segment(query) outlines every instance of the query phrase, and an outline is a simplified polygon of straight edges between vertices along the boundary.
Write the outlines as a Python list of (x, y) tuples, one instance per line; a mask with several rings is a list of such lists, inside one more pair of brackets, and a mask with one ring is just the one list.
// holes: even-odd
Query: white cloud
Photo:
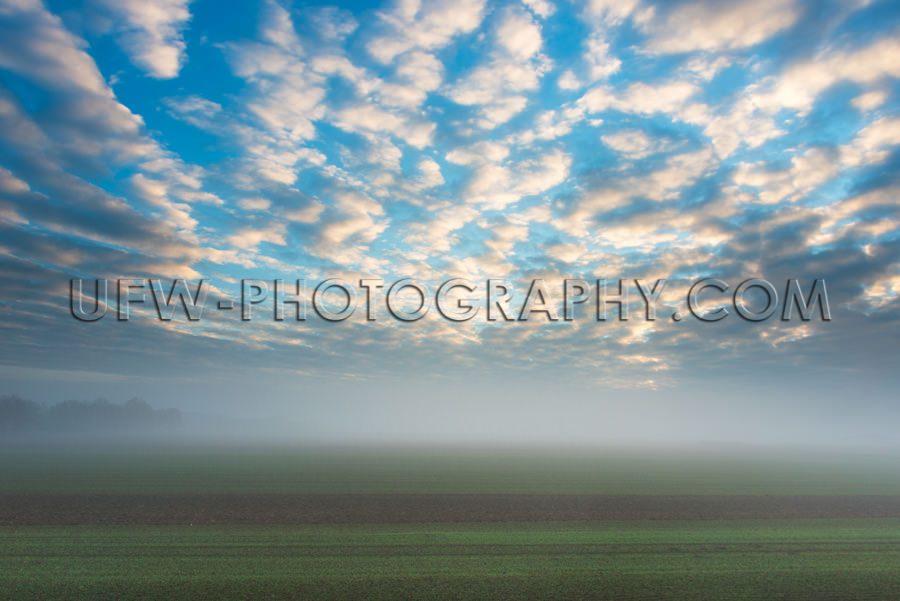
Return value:
[(336, 111), (332, 117), (335, 125), (347, 131), (365, 133), (382, 132), (392, 134), (415, 148), (421, 149), (431, 144), (433, 132), (435, 128), (435, 124), (422, 121), (417, 123), (409, 121), (393, 113), (384, 110), (372, 104), (362, 103)]
[(665, 150), (664, 146), (660, 145), (658, 140), (653, 140), (643, 132), (639, 130), (632, 130), (626, 129), (614, 133), (601, 136), (601, 140), (607, 145), (626, 157), (632, 159), (640, 159)]
[(514, 190), (523, 196), (530, 196), (544, 192), (564, 182), (568, 177), (572, 163), (571, 157), (559, 150), (549, 153), (535, 160), (524, 161), (515, 165), (516, 175), (516, 183)]
[(573, 130), (576, 124), (583, 120), (583, 111), (574, 106), (558, 110), (551, 110), (542, 112), (535, 118), (533, 127), (515, 136), (518, 143), (523, 144), (530, 144), (536, 140), (552, 140), (568, 134)]
[(416, 248), (427, 256), (432, 256), (447, 253), (459, 239), (453, 233), (475, 219), (479, 213), (476, 208), (464, 206), (453, 206), (438, 212), (434, 219), (423, 222), (410, 224), (408, 233), (403, 240)]
[(889, 149), (900, 144), (900, 117), (885, 117), (872, 122), (860, 131), (852, 142), (841, 148), (841, 158), (844, 164), (853, 166), (877, 164), (886, 160), (889, 155)]
[(660, 201), (675, 198), (679, 196), (683, 188), (692, 184), (703, 175), (712, 171), (719, 164), (711, 148), (705, 147), (696, 151), (672, 155), (666, 158), (665, 166), (649, 174), (645, 177), (633, 179), (632, 188), (639, 193), (654, 200)]
[(594, 82), (607, 79), (612, 75), (618, 72), (621, 66), (621, 60), (610, 54), (610, 46), (603, 35), (594, 34), (587, 39), (586, 59), (589, 66), (591, 81)]
[(391, 141), (388, 137), (375, 134), (368, 134), (364, 136), (368, 144), (368, 150), (366, 154), (366, 159), (369, 163), (378, 165), (383, 168), (392, 171), (399, 172), (401, 168), (402, 151), (395, 145)]
[[(309, 59), (287, 11), (272, 1), (265, 5), (259, 36), (265, 42), (246, 42), (226, 45), (225, 50), (234, 74), (248, 81), (244, 94), (238, 99), (241, 107), (226, 114), (218, 114), (213, 118), (203, 113), (216, 108), (200, 104), (182, 118), (227, 138), (240, 140), (245, 152), (240, 171), (232, 176), (247, 188), (253, 188), (258, 177), (282, 184), (293, 185), (301, 166), (323, 166), (327, 157), (318, 150), (304, 145), (317, 136), (316, 122), (328, 118), (325, 100), (327, 79), (331, 74), (345, 77), (365, 90), (368, 83), (365, 73), (341, 56), (328, 53)], [(190, 103), (186, 106), (170, 105), (177, 110), (181, 108), (193, 109), (197, 103)]]
[(735, 2), (692, 2), (680, 4), (665, 14), (658, 13), (643, 26), (650, 35), (648, 48), (663, 53), (678, 53), (702, 50), (707, 51), (742, 48), (753, 46), (790, 27), (796, 22), (801, 13), (799, 6), (793, 0), (739, 0)]
[(252, 211), (265, 211), (269, 209), (272, 203), (268, 199), (259, 197), (251, 197), (249, 198), (244, 198), (238, 201), (238, 206), (245, 210)]
[(853, 106), (861, 111), (870, 111), (883, 105), (888, 100), (888, 95), (885, 91), (879, 90), (872, 91), (862, 94), (854, 98), (851, 102)]
[(712, 114), (706, 105), (697, 104), (686, 107), (680, 115), (681, 120), (703, 127), (703, 133), (708, 137), (719, 156), (725, 157), (731, 155), (742, 145), (752, 148), (760, 146), (768, 140), (782, 135), (786, 132), (779, 128), (770, 115), (759, 113), (757, 105), (750, 96), (742, 96), (730, 107), (730, 111), (720, 114)]
[(498, 163), (502, 161), (509, 155), (510, 151), (506, 145), (497, 142), (489, 141), (481, 141), (466, 147), (462, 147), (454, 149), (447, 153), (446, 160), (452, 163), (462, 165), (474, 165), (486, 163)]
[[(584, 238), (597, 235), (591, 227), (596, 216), (625, 206), (638, 198), (646, 198), (660, 203), (677, 200), (685, 188), (715, 169), (720, 164), (709, 147), (694, 151), (669, 156), (662, 167), (649, 173), (607, 180), (594, 188), (587, 191), (573, 203), (569, 211), (553, 223), (557, 228), (573, 236)], [(677, 235), (672, 229), (677, 226), (689, 231), (696, 221), (691, 213), (680, 214), (676, 208), (664, 211), (657, 211), (651, 216), (645, 213), (636, 214), (630, 221), (613, 226), (605, 223), (601, 237), (604, 242), (617, 247), (640, 246), (650, 249), (656, 244), (667, 243), (677, 239)], [(699, 244), (701, 240), (697, 236), (693, 244)]]
[(888, 77), (900, 78), (900, 40), (893, 34), (863, 48), (848, 52), (833, 52), (817, 58), (795, 64), (774, 80), (767, 90), (752, 95), (752, 100), (759, 109), (771, 114), (785, 108), (795, 110), (802, 114), (809, 111), (819, 94), (842, 80), (863, 84), (876, 83)]
[(447, 45), (455, 35), (470, 32), (478, 27), (482, 19), (484, 7), (484, 0), (397, 0), (392, 10), (378, 14), (389, 33), (371, 39), (367, 45), (368, 51), (378, 60), (384, 63), (390, 63), (399, 55), (413, 49), (433, 50)]
[(205, 129), (209, 128), (211, 119), (222, 112), (222, 106), (215, 102), (203, 98), (197, 95), (192, 95), (182, 98), (168, 98), (164, 100), (165, 104), (171, 108), (178, 117), (183, 118), (194, 125)]
[(382, 217), (385, 211), (377, 201), (363, 193), (350, 190), (339, 190), (333, 194), (334, 207), (339, 211), (335, 217), (321, 223), (317, 228), (317, 239), (310, 249), (321, 257), (345, 266), (363, 263), (366, 259), (365, 254), (369, 245), (388, 227), (388, 220)]
[(345, 56), (338, 54), (320, 54), (310, 58), (310, 68), (315, 72), (326, 75), (337, 75), (342, 77), (355, 85), (361, 94), (366, 95), (378, 85), (374, 78), (370, 77), (365, 69), (356, 66)]
[(863, 128), (851, 142), (833, 151), (816, 148), (809, 149), (793, 156), (789, 167), (778, 169), (764, 163), (749, 164), (740, 163), (731, 177), (736, 185), (755, 188), (757, 192), (753, 196), (753, 201), (765, 204), (776, 204), (786, 202), (795, 202), (809, 194), (819, 186), (837, 176), (847, 167), (875, 164), (886, 160), (890, 148), (900, 145), (900, 118), (882, 118)]
[(478, 107), (482, 117), (477, 124), (482, 128), (491, 129), (507, 121), (526, 107), (527, 99), (520, 93), (536, 89), (543, 74), (549, 70), (549, 62), (540, 52), (543, 43), (539, 26), (527, 12), (509, 9), (503, 14), (496, 28), (494, 49), (488, 60), (475, 67), (448, 89), (447, 96), (459, 104)]
[(20, 179), (7, 169), (1, 166), (0, 167), (0, 191), (12, 194), (30, 191), (30, 188), (26, 181)]
[(421, 175), (417, 183), (418, 189), (425, 189), (439, 186), (445, 183), (439, 164), (431, 158), (425, 158), (419, 162), (418, 167)]
[(177, 76), (185, 59), (185, 44), (182, 33), (191, 17), (188, 7), (189, 0), (102, 0), (103, 5), (108, 9), (115, 19), (118, 42), (129, 56), (134, 64), (155, 78), (169, 79)]
[(576, 264), (585, 254), (585, 248), (583, 244), (575, 243), (559, 243), (546, 246), (544, 250), (549, 257), (567, 264)]
[(484, 243), (486, 247), (493, 251), (502, 255), (508, 255), (513, 249), (516, 242), (527, 240), (529, 228), (525, 225), (511, 223), (507, 219), (503, 219), (498, 223), (488, 223), (486, 222), (481, 224), (491, 235)]
[(536, 159), (520, 161), (508, 167), (494, 164), (485, 164), (476, 169), (466, 188), (466, 202), (482, 205), (490, 209), (500, 209), (517, 202), (524, 197), (540, 194), (564, 182), (568, 177), (572, 162), (571, 157), (560, 151), (554, 151)]
[[(225, 46), (234, 74), (251, 83), (245, 109), (276, 137), (274, 141), (262, 141), (258, 135), (256, 144), (268, 147), (283, 142), (295, 143), (315, 137), (315, 121), (324, 117), (325, 76), (309, 67), (299, 38), (296, 34), (289, 13), (273, 2), (266, 2), (260, 36), (266, 43), (250, 42)], [(353, 77), (352, 66), (323, 57), (321, 61), (323, 66)]]
[(572, 70), (567, 70), (557, 79), (557, 84), (560, 89), (567, 90), (576, 90), (580, 88), (584, 85), (577, 77)]
[(651, 85), (641, 82), (632, 83), (626, 89), (623, 94), (619, 95), (606, 86), (599, 86), (590, 90), (578, 101), (578, 105), (592, 112), (600, 112), (611, 109), (638, 114), (667, 113), (676, 113), (683, 108), (687, 100), (699, 91), (698, 87), (691, 82), (675, 81), (656, 85)]
[(792, 202), (796, 201), (839, 173), (840, 165), (834, 154), (820, 149), (810, 149), (801, 154), (793, 155), (790, 167), (782, 169), (773, 169), (764, 163), (752, 164), (741, 163), (731, 177), (738, 186), (748, 186), (758, 189), (753, 197), (755, 202), (766, 204), (774, 204), (786, 201)]
[(500, 47), (514, 60), (525, 61), (529, 59), (540, 51), (543, 43), (539, 26), (525, 13), (519, 12), (510, 12), (501, 22), (496, 31), (497, 40)]
[[(83, 49), (85, 44), (66, 30), (59, 18), (43, 9), (40, 5), (27, 3), (20, 6), (7, 6), (5, 12), (9, 19), (0, 36), (0, 66), (37, 82), (47, 90), (68, 96), (61, 108), (73, 120), (88, 124), (95, 132), (120, 136), (125, 139), (109, 141), (108, 147), (120, 142), (117, 151), (135, 154), (147, 148), (135, 148), (129, 151), (128, 146), (141, 144), (138, 136), (143, 126), (142, 118), (117, 101), (93, 60)], [(89, 155), (97, 145), (97, 141), (81, 136), (72, 142), (73, 149)]]
[(169, 186), (166, 181), (150, 179), (140, 173), (133, 176), (131, 181), (134, 191), (149, 204), (162, 210), (162, 218), (175, 228), (189, 232), (197, 226), (198, 221), (192, 217), (189, 205), (172, 201), (169, 197)]
[[(19, 109), (17, 104), (0, 92), (0, 119), (9, 118), (16, 122), (15, 135), (5, 137), (5, 143), (17, 146), (16, 150), (40, 182), (41, 191), (69, 201), (87, 214), (93, 211), (102, 227), (77, 219), (69, 227), (73, 235), (159, 255), (165, 253), (182, 257), (199, 243), (189, 202), (221, 203), (219, 198), (202, 190), (203, 170), (185, 163), (162, 148), (144, 132), (142, 119), (120, 103), (101, 75), (94, 61), (83, 49), (87, 44), (66, 30), (61, 20), (35, 2), (18, 6), (6, 5), (0, 8), (5, 13), (0, 25), (0, 65), (41, 87), (54, 108), (40, 115), (40, 125)], [(65, 171), (69, 166), (87, 161), (113, 170), (129, 164), (131, 194), (127, 200), (111, 196), (97, 186)], [(44, 228), (62, 232), (65, 213), (58, 210), (43, 213)], [(155, 215), (156, 219), (145, 218), (146, 212)], [(151, 235), (156, 237), (156, 243), (147, 241)]]
[(247, 104), (247, 108), (270, 130), (280, 135), (286, 135), (289, 139), (297, 141), (314, 137), (315, 131), (314, 120), (319, 119), (324, 115), (324, 108), (320, 103), (324, 96), (324, 89), (316, 85), (309, 85), (310, 77), (299, 67), (295, 72), (288, 74), (275, 85), (260, 86), (266, 91)]
[(381, 82), (377, 94), (380, 101), (386, 105), (412, 108), (420, 106), (425, 102), (428, 93), (439, 88), (443, 80), (444, 66), (431, 54), (419, 51), (413, 51), (404, 54), (397, 61), (397, 65), (393, 75), (392, 81)]
[(547, 0), (523, 0), (525, 5), (537, 16), (541, 18), (546, 18), (555, 12), (555, 6)]
[(607, 26), (617, 25), (637, 11), (641, 0), (588, 0), (584, 6), (585, 15), (589, 23), (595, 23), (599, 22)]
[(727, 68), (732, 65), (733, 60), (726, 56), (718, 56), (714, 58), (706, 56), (694, 56), (688, 60), (685, 66), (685, 70), (704, 81), (708, 81), (712, 79), (722, 70)]
[(305, 223), (309, 224), (314, 223), (318, 220), (325, 207), (320, 201), (314, 201), (304, 207), (296, 209), (290, 209), (283, 212), (284, 218), (290, 221), (300, 223)]
[[(814, 212), (821, 218), (818, 229), (809, 236), (806, 244), (811, 247), (832, 243), (846, 236), (860, 233), (871, 240), (889, 232), (896, 232), (900, 224), (896, 201), (900, 188), (892, 186), (871, 191), (858, 195), (841, 199), (828, 205), (815, 208)], [(879, 220), (874, 222), (866, 220), (863, 215), (877, 207), (884, 216)], [(871, 256), (871, 250), (867, 247), (864, 252)]]
[(264, 242), (281, 246), (286, 245), (286, 228), (284, 223), (278, 222), (272, 222), (264, 226), (258, 227), (253, 225), (240, 228), (233, 234), (226, 238), (227, 242), (238, 249), (247, 250), (256, 249), (260, 244)]
[(862, 296), (869, 305), (874, 308), (881, 308), (895, 301), (900, 295), (900, 274), (890, 274), (892, 275), (883, 276), (868, 284), (863, 291)]
[(326, 40), (333, 41), (341, 41), (355, 31), (359, 25), (352, 13), (333, 6), (325, 6), (308, 10), (309, 19), (318, 35)]

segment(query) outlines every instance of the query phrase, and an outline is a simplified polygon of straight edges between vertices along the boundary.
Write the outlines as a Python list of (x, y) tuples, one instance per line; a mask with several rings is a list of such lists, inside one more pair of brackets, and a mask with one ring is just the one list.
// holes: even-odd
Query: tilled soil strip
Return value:
[(900, 496), (860, 495), (580, 495), (482, 494), (45, 494), (0, 494), (0, 525), (213, 525), (246, 524), (267, 525), (360, 523), (503, 522), (600, 520), (676, 520), (900, 517)]

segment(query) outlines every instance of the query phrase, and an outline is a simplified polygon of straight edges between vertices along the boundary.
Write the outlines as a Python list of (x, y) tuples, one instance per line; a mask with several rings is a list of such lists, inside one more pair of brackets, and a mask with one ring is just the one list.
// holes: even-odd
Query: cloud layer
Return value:
[[(185, 379), (219, 364), (272, 371), (284, 380), (437, 377), (483, 372), (500, 380), (529, 372), (573, 369), (579, 384), (621, 390), (682, 391), (709, 366), (738, 378), (752, 365), (815, 371), (825, 366), (875, 374), (886, 390), (893, 377), (883, 364), (883, 352), (896, 353), (900, 256), (897, 167), (900, 162), (900, 10), (890, 2), (605, 2), (572, 3), (402, 0), (355, 13), (339, 7), (297, 7), (266, 0), (244, 9), (252, 17), (222, 16), (211, 2), (92, 2), (78, 15), (30, 0), (0, 1), (0, 264), (4, 274), (3, 365), (138, 378), (158, 369)], [(444, 279), (501, 277), (518, 284), (534, 278), (669, 278), (664, 314), (657, 322), (488, 324), (481, 320), (456, 324), (429, 317), (412, 325), (366, 321), (359, 312), (340, 328), (314, 319), (294, 328), (268, 319), (245, 323), (214, 313), (201, 324), (147, 319), (120, 327), (109, 319), (90, 332), (68, 314), (68, 279), (142, 277), (208, 279), (215, 298), (239, 298), (241, 278), (413, 278), (434, 288)], [(672, 320), (692, 279), (827, 279), (835, 318), (832, 322), (746, 324), (735, 320), (708, 328)], [(98, 367), (112, 346), (121, 350), (114, 361)]]

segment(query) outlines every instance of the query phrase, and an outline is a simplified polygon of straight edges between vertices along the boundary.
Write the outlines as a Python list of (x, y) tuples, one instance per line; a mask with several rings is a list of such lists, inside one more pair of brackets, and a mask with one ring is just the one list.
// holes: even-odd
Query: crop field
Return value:
[(885, 456), (828, 457), (685, 453), (451, 451), (346, 449), (52, 449), (0, 448), (0, 600), (175, 599), (308, 600), (319, 599), (614, 599), (731, 600), (900, 599), (900, 500), (896, 458)]

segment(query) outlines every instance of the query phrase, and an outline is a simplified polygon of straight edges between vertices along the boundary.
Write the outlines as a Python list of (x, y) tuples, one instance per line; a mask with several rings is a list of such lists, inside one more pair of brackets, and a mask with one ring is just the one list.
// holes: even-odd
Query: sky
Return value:
[[(385, 4), (160, 0), (0, 1), (0, 392), (40, 400), (145, 397), (152, 405), (219, 417), (302, 440), (584, 443), (683, 441), (851, 444), (896, 443), (900, 302), (900, 5), (891, 1), (735, 0), (731, 2), (402, 0)], [(831, 319), (781, 321), (781, 304), (769, 320), (744, 321), (731, 304), (726, 319), (710, 323), (687, 315), (687, 290), (705, 277), (729, 284), (727, 295), (707, 288), (705, 303), (728, 303), (737, 285), (751, 277), (771, 281), (782, 304), (790, 278), (808, 295), (815, 280), (826, 281)], [(369, 321), (357, 287), (356, 309), (347, 320), (274, 318), (273, 281), (305, 279), (310, 290), (329, 278), (381, 280)], [(418, 321), (391, 318), (383, 292), (403, 277), (426, 287), (430, 303), (441, 282), (460, 277), (474, 284), (479, 312), (467, 322), (442, 318), (434, 306)], [(115, 317), (117, 280), (204, 281), (208, 297), (201, 320), (157, 318), (150, 291), (125, 322)], [(564, 279), (602, 280), (610, 294), (622, 278), (630, 288), (628, 321), (597, 321), (588, 300), (571, 320), (561, 319)], [(488, 321), (484, 298), (489, 277), (508, 282), (516, 315), (534, 279), (544, 280), (547, 312), (526, 312), (527, 320)], [(71, 279), (110, 281), (107, 314), (91, 323), (72, 317)], [(217, 303), (241, 300), (243, 279), (269, 281), (269, 294), (247, 321)], [(653, 322), (647, 319), (635, 278), (649, 286), (664, 278)], [(344, 298), (334, 290), (322, 302), (338, 311)], [(397, 304), (413, 307), (417, 298), (407, 287)], [(747, 295), (748, 306), (763, 302), (759, 287)]]

